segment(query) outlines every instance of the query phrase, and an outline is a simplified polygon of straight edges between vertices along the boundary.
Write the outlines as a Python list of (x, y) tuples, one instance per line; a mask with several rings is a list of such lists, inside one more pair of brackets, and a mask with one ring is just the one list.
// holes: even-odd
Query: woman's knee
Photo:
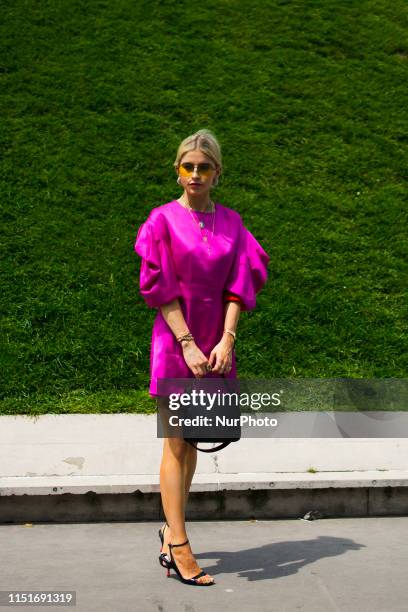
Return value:
[(165, 438), (164, 451), (169, 453), (175, 457), (179, 462), (184, 461), (187, 457), (191, 455), (190, 451), (191, 445), (182, 438), (176, 437)]

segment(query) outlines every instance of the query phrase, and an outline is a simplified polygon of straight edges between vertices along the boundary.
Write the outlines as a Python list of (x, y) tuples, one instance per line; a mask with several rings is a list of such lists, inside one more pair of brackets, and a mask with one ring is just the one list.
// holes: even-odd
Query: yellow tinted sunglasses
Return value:
[(188, 162), (184, 162), (180, 164), (179, 169), (180, 175), (184, 177), (190, 177), (193, 173), (195, 167), (200, 176), (208, 177), (215, 169), (211, 164), (206, 162), (195, 164)]

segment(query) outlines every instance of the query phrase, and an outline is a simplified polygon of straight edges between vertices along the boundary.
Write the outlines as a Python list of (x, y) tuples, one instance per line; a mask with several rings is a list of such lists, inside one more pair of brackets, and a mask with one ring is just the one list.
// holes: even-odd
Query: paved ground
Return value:
[[(86, 612), (151, 612), (249, 611), (255, 608), (264, 611), (298, 611), (327, 612), (333, 610), (365, 612), (392, 612), (408, 610), (408, 517), (380, 517), (355, 519), (289, 520), (218, 522), (189, 522), (188, 532), (193, 549), (201, 566), (214, 576), (216, 585), (208, 587), (185, 586), (177, 580), (173, 571), (169, 579), (157, 559), (160, 545), (157, 532), (160, 523), (113, 523), (0, 525), (0, 590), (76, 590), (77, 605), (74, 609)], [(55, 606), (46, 606), (47, 610), (61, 610)]]

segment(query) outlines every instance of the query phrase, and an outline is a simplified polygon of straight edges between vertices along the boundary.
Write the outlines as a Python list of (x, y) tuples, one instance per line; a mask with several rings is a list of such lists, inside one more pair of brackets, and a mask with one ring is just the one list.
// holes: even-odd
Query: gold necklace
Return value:
[[(202, 230), (205, 226), (204, 221), (197, 221), (196, 217), (194, 216), (192, 211), (195, 210), (187, 204), (187, 206), (182, 200), (181, 203), (189, 212), (194, 221), (198, 226), (204, 242), (206, 243), (208, 254), (211, 255), (211, 251), (209, 247), (208, 236), (203, 234)], [(211, 241), (214, 235), (215, 221), (215, 206), (214, 202), (210, 199), (210, 203), (212, 206), (212, 211), (213, 215), (212, 216), (213, 222), (212, 226)], [(198, 211), (201, 212), (207, 212), (205, 211)]]

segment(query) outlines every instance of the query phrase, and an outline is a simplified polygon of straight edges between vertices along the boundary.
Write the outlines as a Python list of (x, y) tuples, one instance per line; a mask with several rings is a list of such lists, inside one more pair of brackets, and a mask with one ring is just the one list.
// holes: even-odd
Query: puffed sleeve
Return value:
[(241, 301), (241, 309), (245, 311), (254, 309), (256, 305), (256, 295), (262, 288), (266, 282), (268, 274), (267, 268), (270, 257), (265, 251), (247, 228), (246, 229), (241, 220), (237, 249), (224, 289), (238, 296)]
[(150, 216), (140, 227), (138, 231), (134, 247), (135, 252), (142, 258), (140, 273), (140, 292), (148, 306), (153, 308), (157, 308), (161, 305), (171, 301), (181, 295), (178, 281), (173, 259), (171, 253), (168, 239), (163, 222)]

